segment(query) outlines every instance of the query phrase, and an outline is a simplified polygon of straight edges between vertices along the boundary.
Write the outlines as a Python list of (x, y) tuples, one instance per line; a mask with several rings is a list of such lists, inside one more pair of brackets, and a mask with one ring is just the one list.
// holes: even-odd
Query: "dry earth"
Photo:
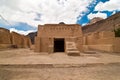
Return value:
[[(16, 50), (12, 50), (0, 51), (0, 80), (120, 80), (120, 61), (120, 57), (119, 53), (117, 54), (112, 53), (112, 54), (105, 53), (101, 53), (97, 52), (96, 54), (83, 54), (82, 52), (81, 56), (78, 57), (68, 56), (62, 53), (45, 55), (33, 52), (28, 49), (14, 49)], [(73, 67), (66, 68), (65, 66), (59, 68), (51, 67), (40, 67), (40, 65), (34, 65), (37, 64), (44, 64), (48, 63), (55, 64), (70, 64), (72, 63), (77, 64), (90, 63), (100, 63), (101, 62), (106, 64), (106, 65), (87, 66)], [(28, 67), (23, 66), (23, 64), (26, 64)], [(114, 64), (108, 64), (109, 63), (116, 63)], [(7, 63), (7, 67), (2, 65), (6, 65)], [(21, 65), (23, 67), (20, 67)], [(19, 65), (20, 62), (20, 66)], [(12, 66), (9, 66), (10, 65)]]
[(0, 68), (0, 80), (120, 80), (120, 65), (107, 65), (105, 66), (100, 66), (88, 67), (72, 68), (34, 68), (36, 67), (32, 68), (14, 68), (14, 65), (13, 68)]

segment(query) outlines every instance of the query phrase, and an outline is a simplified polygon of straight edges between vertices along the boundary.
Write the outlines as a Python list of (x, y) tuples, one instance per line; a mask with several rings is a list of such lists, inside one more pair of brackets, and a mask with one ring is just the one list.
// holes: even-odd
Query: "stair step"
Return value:
[(80, 56), (80, 53), (76, 47), (76, 46), (75, 42), (66, 42), (66, 51), (69, 56)]

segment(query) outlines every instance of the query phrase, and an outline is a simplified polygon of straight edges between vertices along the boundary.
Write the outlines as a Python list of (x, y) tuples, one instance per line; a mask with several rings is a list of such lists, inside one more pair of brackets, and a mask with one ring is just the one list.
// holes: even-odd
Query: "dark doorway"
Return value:
[(54, 41), (54, 52), (64, 52), (64, 38), (55, 38)]

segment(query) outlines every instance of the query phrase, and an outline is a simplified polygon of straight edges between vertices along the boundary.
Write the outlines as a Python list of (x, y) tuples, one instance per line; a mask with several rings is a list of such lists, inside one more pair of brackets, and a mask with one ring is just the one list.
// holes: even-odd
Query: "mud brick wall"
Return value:
[(84, 41), (83, 41), (85, 45), (93, 45), (97, 44), (97, 40), (99, 39), (99, 33), (98, 32), (94, 32), (94, 33), (89, 34), (85, 36), (84, 37)]
[(114, 48), (114, 50), (113, 48), (114, 52), (120, 52), (120, 38), (118, 37), (114, 39), (114, 46), (113, 44)]
[(103, 31), (99, 33), (99, 37), (102, 38), (106, 38), (115, 37), (115, 33), (111, 31)]
[(35, 37), (35, 49), (34, 47), (35, 52), (40, 52), (42, 50), (40, 49), (41, 43), (40, 45), (41, 40), (40, 39), (42, 38), (38, 37)]
[(65, 39), (65, 43), (66, 42), (66, 38), (67, 39), (71, 41), (71, 39), (74, 38), (72, 41), (73, 41), (78, 45), (76, 45), (78, 50), (82, 51), (83, 40), (83, 36), (81, 26), (77, 24), (46, 24), (44, 25), (38, 25), (38, 30), (37, 35), (35, 39), (35, 51), (40, 52), (50, 52), (54, 51), (54, 47), (53, 49), (54, 43), (54, 39), (56, 38), (60, 39), (58, 38), (62, 38)]
[(29, 37), (22, 35), (19, 34), (15, 32), (11, 32), (10, 34), (10, 31), (6, 29), (2, 28), (0, 28), (0, 49), (1, 49), (5, 48), (3, 49), (8, 48), (15, 48), (13, 47), (22, 48), (30, 48), (31, 44), (31, 41)]
[(115, 38), (115, 36), (114, 32), (108, 31), (103, 31), (101, 32), (95, 32), (84, 36), (84, 41), (83, 41), (85, 45), (90, 45), (103, 44), (112, 44), (114, 42), (110, 41), (113, 39), (111, 38)]
[(26, 36), (22, 35), (23, 42), (22, 47), (25, 48), (30, 48), (31, 42), (30, 38)]
[(9, 30), (2, 28), (0, 28), (0, 44), (11, 44), (11, 35)]
[(115, 36), (114, 32), (108, 31), (101, 31), (103, 32), (92, 33), (86, 36), (84, 36), (84, 50), (89, 50), (90, 49), (103, 51), (110, 52), (120, 52), (120, 38), (115, 37)]
[(23, 36), (15, 32), (12, 32), (11, 34), (12, 40), (12, 44), (15, 45), (19, 48), (23, 48), (24, 46), (23, 47), (24, 41), (22, 37)]

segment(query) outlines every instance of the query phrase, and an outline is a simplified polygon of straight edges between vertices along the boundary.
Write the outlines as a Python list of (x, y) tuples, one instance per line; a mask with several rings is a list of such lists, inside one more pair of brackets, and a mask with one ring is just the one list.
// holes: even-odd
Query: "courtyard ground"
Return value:
[(42, 53), (35, 53), (34, 51), (27, 49), (15, 49), (13, 50), (6, 50), (0, 51), (0, 80), (120, 80), (120, 53), (103, 53), (99, 52), (87, 53), (81, 53), (81, 56), (68, 56), (64, 53), (56, 53), (52, 54)]

